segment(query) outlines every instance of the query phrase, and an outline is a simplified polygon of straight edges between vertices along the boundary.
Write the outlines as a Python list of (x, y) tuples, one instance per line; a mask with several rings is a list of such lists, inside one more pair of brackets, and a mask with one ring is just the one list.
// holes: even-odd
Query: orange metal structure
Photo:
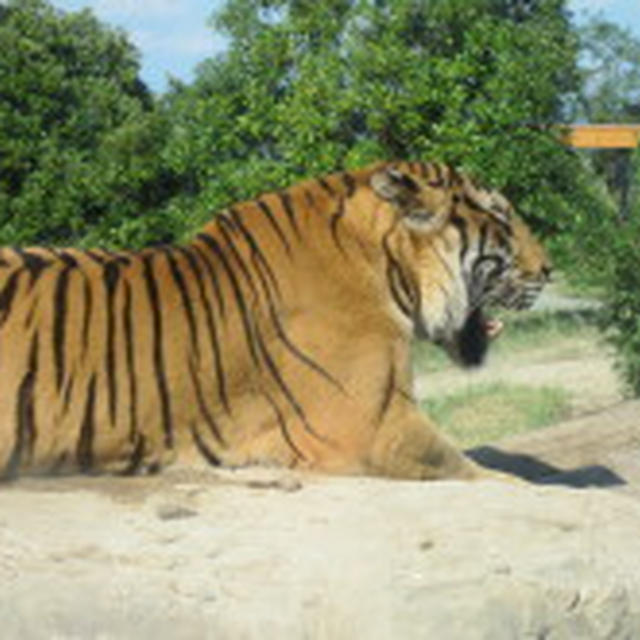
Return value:
[(610, 149), (629, 149), (636, 148), (640, 142), (640, 124), (573, 124), (567, 126), (567, 130), (564, 136), (564, 141), (570, 146), (577, 148)]

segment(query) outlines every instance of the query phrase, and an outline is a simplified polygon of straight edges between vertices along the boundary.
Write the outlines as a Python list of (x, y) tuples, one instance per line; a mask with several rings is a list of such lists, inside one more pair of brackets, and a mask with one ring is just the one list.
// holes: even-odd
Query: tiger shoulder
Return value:
[(481, 478), (492, 474), (463, 455), (417, 407), (410, 365), (410, 342), (415, 338), (433, 341), (464, 367), (482, 363), (496, 325), (483, 311), (488, 305), (519, 309), (530, 306), (550, 275), (546, 252), (503, 195), (476, 185), (468, 176), (440, 163), (395, 162), (317, 178), (231, 206), (218, 214), (188, 244), (124, 251), (37, 248), (0, 249), (0, 475), (7, 480), (22, 474), (99, 473), (151, 473), (174, 461), (229, 466), (264, 464), (342, 474), (367, 474), (416, 479)]

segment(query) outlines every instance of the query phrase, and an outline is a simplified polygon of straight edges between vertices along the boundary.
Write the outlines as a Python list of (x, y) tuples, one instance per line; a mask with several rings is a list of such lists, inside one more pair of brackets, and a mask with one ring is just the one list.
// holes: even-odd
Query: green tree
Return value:
[(123, 33), (103, 27), (89, 11), (66, 13), (55, 10), (44, 0), (11, 0), (0, 8), (0, 41), (3, 45), (0, 68), (0, 243), (78, 243), (91, 229), (102, 229), (101, 235), (118, 227), (124, 217), (134, 216), (165, 198), (167, 188), (160, 189), (158, 153), (162, 144), (162, 121), (155, 116), (152, 97), (139, 78), (138, 54)]
[[(616, 349), (617, 364), (628, 389), (633, 395), (640, 396), (640, 255), (640, 201), (636, 188), (640, 181), (640, 153), (624, 149), (586, 151), (585, 156), (606, 188), (605, 193), (615, 204), (621, 215), (615, 216), (613, 211), (594, 224), (595, 233), (585, 235), (590, 251), (586, 253), (599, 265), (598, 280), (604, 294), (604, 304), (600, 318), (602, 330)], [(591, 20), (579, 29), (580, 45), (580, 72), (583, 79), (578, 92), (568, 102), (572, 119), (598, 123), (617, 122), (637, 122), (640, 117), (640, 41), (629, 31), (598, 17)]]
[[(579, 70), (582, 78), (579, 90), (567, 103), (573, 120), (597, 123), (615, 123), (636, 122), (640, 121), (640, 40), (633, 35), (631, 31), (609, 22), (596, 16), (578, 29), (580, 44)], [(631, 211), (630, 193), (633, 176), (632, 155), (629, 150), (612, 149), (595, 151), (588, 154), (595, 171), (603, 178), (618, 208), (622, 219), (627, 218)]]
[(559, 145), (545, 125), (562, 120), (563, 94), (577, 90), (576, 56), (578, 47), (561, 0), (441, 0), (434, 2), (411, 0), (229, 0), (212, 23), (230, 39), (227, 53), (202, 65), (192, 86), (175, 85), (164, 105), (171, 112), (172, 130), (164, 155), (170, 167), (186, 177), (202, 211), (302, 177), (383, 158), (438, 158), (463, 166), (499, 187), (532, 211), (544, 211), (550, 222), (562, 228), (577, 215), (572, 200), (583, 187), (575, 178), (583, 171), (576, 157)]
[(579, 92), (572, 105), (573, 118), (592, 122), (632, 122), (640, 119), (640, 40), (634, 36), (630, 30), (596, 16), (578, 29), (580, 45), (580, 73), (583, 79)]
[[(640, 199), (635, 199), (632, 203), (633, 214), (630, 219), (619, 224), (613, 241), (608, 244), (607, 259), (602, 266), (602, 280), (604, 284), (604, 304), (601, 316), (601, 326), (609, 340), (616, 350), (618, 368), (631, 394), (640, 397), (640, 217)], [(636, 185), (640, 184), (640, 149), (634, 152), (636, 172), (635, 177)]]

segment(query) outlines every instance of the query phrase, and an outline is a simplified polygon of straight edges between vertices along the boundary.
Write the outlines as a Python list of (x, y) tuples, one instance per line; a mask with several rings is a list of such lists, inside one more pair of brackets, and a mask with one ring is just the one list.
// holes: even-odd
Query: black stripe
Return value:
[(213, 288), (221, 318), (224, 319), (225, 315), (225, 303), (224, 298), (222, 295), (220, 286), (217, 274), (214, 268), (210, 263), (205, 253), (196, 245), (190, 245), (190, 249), (196, 253), (204, 265)]
[(69, 457), (69, 451), (65, 450), (58, 454), (54, 461), (46, 471), (47, 475), (57, 475), (60, 471), (68, 461)]
[(55, 253), (57, 257), (64, 262), (67, 267), (72, 268), (77, 268), (78, 264), (77, 260), (69, 253), (66, 251), (59, 251)]
[(475, 275), (475, 273), (481, 265), (488, 263), (493, 264), (493, 269), (488, 275), (488, 283), (505, 271), (505, 261), (501, 256), (488, 254), (476, 257), (471, 268), (472, 275)]
[(190, 428), (194, 442), (198, 450), (208, 463), (213, 466), (221, 466), (221, 461), (208, 447), (200, 435), (195, 424), (190, 421)]
[(293, 207), (290, 194), (287, 192), (280, 192), (276, 194), (279, 199), (282, 206), (293, 229), (295, 234), (300, 238), (301, 236), (297, 223), (295, 216), (295, 212)]
[(390, 366), (385, 386), (383, 398), (378, 414), (378, 423), (382, 423), (391, 404), (395, 389), (396, 383), (396, 374), (393, 362)]
[(219, 397), (227, 413), (230, 414), (230, 409), (226, 389), (225, 375), (222, 362), (222, 355), (212, 309), (205, 290), (202, 272), (195, 256), (187, 248), (179, 247), (176, 249), (181, 252), (185, 257), (194, 275), (197, 285), (200, 297), (205, 313), (205, 317), (213, 354), (217, 380)]
[(31, 279), (30, 286), (33, 287), (43, 271), (52, 263), (40, 256), (18, 248), (14, 248), (15, 252), (19, 255), (23, 262), (24, 267), (30, 272)]
[(52, 335), (52, 343), (54, 358), (54, 365), (56, 377), (56, 387), (59, 392), (64, 378), (65, 368), (65, 350), (66, 328), (67, 304), (67, 292), (70, 272), (70, 268), (64, 267), (60, 273), (55, 286), (53, 302), (53, 314), (54, 312)]
[(462, 195), (462, 200), (465, 205), (469, 208), (481, 213), (487, 213), (486, 209), (478, 202), (471, 197), (467, 192)]
[(144, 435), (140, 433), (135, 435), (134, 438), (135, 444), (127, 465), (120, 473), (120, 475), (127, 476), (136, 474), (139, 470), (143, 461), (146, 448), (146, 439)]
[(243, 258), (238, 250), (234, 241), (227, 229), (228, 227), (234, 234), (236, 231), (235, 226), (227, 217), (218, 217), (219, 230), (230, 250), (233, 257), (238, 265), (243, 276), (249, 286), (252, 294), (257, 298), (258, 294), (254, 281), (248, 268)]
[(504, 251), (507, 253), (511, 253), (511, 245), (508, 235), (496, 230), (495, 235), (497, 245)]
[(28, 311), (23, 325), (24, 329), (28, 331), (32, 327), (34, 320), (36, 308), (38, 307), (39, 300), (39, 296), (32, 296), (31, 304)]
[(14, 445), (11, 455), (2, 475), (3, 479), (10, 479), (16, 476), (22, 464), (25, 453), (32, 459), (37, 435), (35, 423), (34, 387), (38, 366), (38, 334), (34, 334), (31, 344), (27, 371), (23, 377), (18, 390), (15, 420), (15, 428)]
[(274, 273), (264, 255), (258, 243), (252, 234), (243, 224), (242, 217), (236, 209), (230, 207), (229, 212), (234, 222), (249, 246), (251, 251), (252, 260), (257, 270), (264, 269), (268, 276), (276, 292), (280, 293), (279, 285)]
[(198, 346), (198, 339), (196, 321), (190, 295), (180, 266), (177, 262), (170, 247), (162, 250), (167, 259), (173, 280), (179, 292), (182, 305), (187, 321), (190, 337), (192, 352), (198, 360), (200, 356)]
[[(390, 292), (396, 304), (402, 313), (413, 320), (414, 309), (410, 306), (412, 302), (414, 308), (420, 308), (417, 306), (420, 296), (418, 286), (411, 287), (406, 278), (400, 265), (393, 255), (389, 245), (389, 238), (395, 228), (394, 224), (385, 234), (382, 241), (383, 248), (387, 261), (386, 275)], [(407, 300), (403, 300), (396, 287), (399, 286)]]
[(26, 444), (27, 452), (30, 458), (32, 457), (35, 445), (37, 434), (35, 423), (35, 413), (33, 389), (38, 369), (38, 348), (39, 344), (38, 335), (36, 334), (33, 339), (30, 352), (28, 365), (29, 369), (28, 376), (29, 374), (28, 385), (25, 378), (25, 387), (19, 394), (19, 405), (22, 405), (22, 410), (18, 412), (24, 423), (24, 429), (26, 437)]
[(486, 246), (488, 234), (488, 226), (485, 222), (480, 226), (479, 233), (479, 241), (478, 246), (479, 256), (483, 256), (486, 249)]
[(235, 274), (221, 248), (215, 240), (209, 235), (205, 233), (200, 233), (197, 237), (209, 247), (215, 254), (225, 271), (231, 285), (244, 328), (245, 338), (251, 356), (254, 364), (259, 365), (259, 358), (256, 349), (253, 325), (243, 295), (241, 288)]
[(93, 302), (93, 295), (89, 279), (85, 276), (83, 293), (84, 291), (84, 309), (83, 322), (82, 335), (83, 355), (86, 354), (89, 344), (89, 334), (91, 325), (91, 321)]
[(161, 406), (162, 423), (165, 446), (172, 449), (174, 442), (170, 402), (166, 376), (163, 346), (162, 342), (163, 332), (161, 306), (157, 283), (152, 268), (154, 253), (148, 253), (142, 257), (143, 271), (143, 276), (146, 284), (149, 302), (152, 314), (153, 346), (153, 360), (154, 374), (159, 394)]
[(443, 178), (442, 169), (440, 165), (436, 163), (430, 165), (433, 170), (435, 174), (435, 180), (430, 182), (430, 186), (437, 187), (443, 187), (445, 183)]
[(301, 361), (323, 377), (337, 388), (344, 392), (344, 387), (329, 373), (321, 366), (310, 357), (303, 352), (291, 341), (286, 333), (270, 296), (267, 297), (270, 317), (276, 330), (276, 334), (283, 343), (289, 352)]
[(75, 379), (73, 376), (70, 376), (67, 382), (65, 390), (63, 396), (63, 415), (66, 415), (68, 412), (72, 395)]
[(460, 244), (459, 259), (461, 263), (464, 261), (469, 248), (469, 244), (466, 219), (461, 216), (455, 214), (455, 211), (450, 218), (451, 222), (459, 233), (460, 239)]
[(445, 166), (448, 172), (448, 178), (449, 178), (447, 186), (451, 187), (454, 186), (460, 186), (464, 185), (465, 181), (460, 173), (450, 164), (446, 164)]
[(288, 350), (293, 355), (333, 384), (342, 391), (345, 391), (340, 383), (323, 368), (311, 358), (304, 353), (290, 340), (285, 331), (280, 320), (278, 311), (275, 304), (268, 282), (260, 269), (256, 267), (256, 272), (260, 281), (265, 296), (270, 317), (278, 336)]
[(106, 249), (102, 249), (102, 251), (109, 260), (117, 263), (122, 266), (127, 266), (131, 264), (131, 261), (128, 255), (125, 253), (117, 251), (113, 251)]
[(206, 404), (202, 390), (201, 384), (194, 367), (193, 361), (189, 358), (189, 371), (196, 395), (196, 398), (199, 410), (201, 414), (208, 426), (211, 433), (218, 442), (225, 445), (225, 442), (219, 429)]
[(326, 442), (328, 439), (314, 430), (309, 422), (303, 409), (300, 405), (284, 380), (279, 370), (265, 345), (259, 330), (256, 330), (256, 337), (259, 348), (268, 370), (273, 379), (303, 424), (306, 431), (318, 439)]
[(345, 205), (344, 198), (339, 198), (337, 211), (331, 216), (330, 223), (330, 228), (332, 236), (336, 245), (341, 252), (346, 255), (347, 253), (343, 246), (339, 236), (338, 229), (339, 222), (341, 221), (345, 213)]
[(272, 211), (266, 203), (261, 200), (257, 200), (256, 202), (261, 211), (264, 213), (284, 247), (288, 255), (291, 255), (291, 247), (284, 233)]
[(336, 193), (333, 187), (323, 178), (317, 178), (318, 183), (325, 192), (331, 196), (335, 196)]
[(346, 189), (346, 197), (350, 198), (354, 195), (356, 188), (356, 182), (352, 175), (348, 172), (343, 172), (339, 175)]
[(308, 207), (314, 208), (315, 206), (315, 198), (313, 194), (310, 190), (306, 189), (305, 189), (304, 193), (306, 202)]
[(94, 460), (93, 445), (95, 434), (95, 406), (96, 384), (96, 375), (93, 374), (87, 387), (85, 411), (81, 426), (76, 448), (76, 458), (79, 469), (83, 472), (88, 472), (94, 467)]
[[(508, 236), (512, 236), (513, 232), (511, 226), (508, 222), (501, 218), (499, 214), (486, 207), (481, 203), (473, 199), (469, 194), (465, 193), (462, 197), (462, 200), (466, 206), (476, 212), (490, 217), (492, 221), (496, 223)], [(483, 189), (478, 187), (479, 191)]]
[[(396, 261), (392, 259), (387, 266), (387, 279), (391, 295), (394, 301), (403, 314), (412, 319), (414, 311), (410, 304), (411, 302), (411, 292), (399, 266)], [(399, 286), (401, 293), (398, 291)], [(405, 298), (402, 297), (401, 292)]]
[(105, 365), (107, 376), (109, 413), (111, 424), (115, 426), (115, 421), (117, 402), (117, 389), (115, 377), (116, 373), (115, 352), (115, 325), (114, 302), (115, 294), (120, 276), (119, 265), (113, 260), (105, 264), (103, 274), (103, 280), (105, 287), (106, 298), (105, 303), (105, 309), (107, 320), (106, 339)]
[(135, 368), (134, 333), (131, 304), (132, 300), (131, 287), (126, 278), (123, 282), (124, 286), (123, 321), (123, 331), (125, 346), (125, 354), (129, 392), (129, 415), (130, 429), (129, 436), (131, 441), (134, 441), (138, 435), (137, 410), (137, 380)]
[(0, 328), (3, 326), (10, 313), (13, 300), (17, 289), (18, 279), (20, 275), (20, 271), (15, 271), (10, 276), (5, 286), (0, 293)]
[(263, 392), (263, 395), (273, 409), (282, 435), (288, 445), (293, 451), (297, 458), (304, 460), (306, 460), (306, 458), (302, 452), (295, 444), (292, 438), (287, 425), (286, 420), (282, 412), (271, 396), (267, 392)]
[(93, 261), (100, 265), (102, 265), (107, 261), (105, 257), (93, 250), (86, 250), (83, 253)]

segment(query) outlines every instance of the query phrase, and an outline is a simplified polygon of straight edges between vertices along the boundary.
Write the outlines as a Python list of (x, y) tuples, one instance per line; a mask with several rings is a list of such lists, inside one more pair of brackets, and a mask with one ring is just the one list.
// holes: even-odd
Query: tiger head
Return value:
[(370, 184), (375, 194), (389, 205), (394, 219), (383, 240), (389, 262), (387, 276), (393, 299), (400, 312), (411, 322), (415, 336), (440, 344), (454, 359), (464, 366), (478, 365), (483, 361), (491, 335), (498, 324), (485, 316), (484, 310), (488, 305), (522, 310), (531, 306), (550, 275), (550, 264), (543, 248), (504, 196), (497, 192), (479, 188), (467, 177), (444, 165), (426, 164), (386, 165), (371, 174)]

